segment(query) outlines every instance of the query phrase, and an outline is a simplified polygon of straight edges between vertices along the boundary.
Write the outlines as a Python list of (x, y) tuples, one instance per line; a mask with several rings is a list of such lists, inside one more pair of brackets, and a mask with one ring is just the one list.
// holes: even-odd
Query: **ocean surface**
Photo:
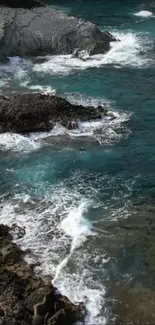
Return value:
[[(25, 237), (19, 238), (16, 226), (14, 233), (15, 241), (23, 248), (31, 251), (27, 257), (27, 261), (34, 261), (39, 264), (35, 272), (51, 275), (54, 285), (74, 302), (83, 301), (87, 309), (86, 325), (104, 325), (112, 315), (107, 303), (110, 298), (109, 289), (119, 282), (139, 282), (151, 287), (153, 286), (151, 274), (144, 261), (144, 253), (133, 246), (135, 222), (141, 227), (149, 210), (148, 205), (154, 208), (155, 190), (155, 1), (119, 1), (115, 0), (63, 1), (53, 0), (47, 4), (68, 14), (95, 22), (101, 29), (110, 31), (119, 38), (120, 42), (112, 44), (108, 54), (88, 57), (86, 62), (68, 55), (48, 56), (45, 62), (41, 64), (15, 57), (5, 64), (0, 64), (0, 92), (6, 94), (18, 92), (31, 92), (42, 91), (64, 97), (74, 103), (97, 105), (102, 104), (115, 114), (116, 119), (112, 121), (104, 119), (100, 122), (83, 123), (79, 122), (79, 130), (70, 132), (58, 125), (50, 133), (30, 134), (26, 136), (14, 134), (0, 134), (0, 222), (10, 225), (16, 224), (25, 229)], [(120, 224), (124, 227), (132, 217), (132, 228), (125, 233), (121, 228), (117, 231)], [(130, 232), (131, 237), (127, 246), (126, 239)]]

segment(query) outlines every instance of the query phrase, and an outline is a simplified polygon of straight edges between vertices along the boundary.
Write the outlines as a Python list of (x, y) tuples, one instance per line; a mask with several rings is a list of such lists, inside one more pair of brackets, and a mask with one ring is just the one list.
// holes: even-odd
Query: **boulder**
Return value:
[[(88, 51), (91, 54), (104, 53), (109, 50), (111, 41), (117, 41), (109, 32), (103, 32), (93, 23), (65, 15), (65, 14), (53, 9), (45, 7), (36, 7), (31, 9), (31, 10), (23, 8), (13, 8), (5, 6), (0, 6), (0, 57), (8, 56), (33, 56), (51, 54), (72, 54), (76, 49)], [(31, 2), (36, 2), (35, 0)]]
[(7, 98), (3, 96), (0, 96), (0, 132), (14, 132), (19, 133), (41, 131), (49, 131), (58, 123), (65, 127), (69, 129), (75, 129), (78, 125), (78, 120), (84, 121), (98, 119), (102, 119), (100, 118), (108, 112), (100, 106), (98, 108), (92, 107), (85, 107), (81, 105), (74, 105), (70, 103), (64, 99), (53, 96), (40, 94), (18, 94), (11, 98)]

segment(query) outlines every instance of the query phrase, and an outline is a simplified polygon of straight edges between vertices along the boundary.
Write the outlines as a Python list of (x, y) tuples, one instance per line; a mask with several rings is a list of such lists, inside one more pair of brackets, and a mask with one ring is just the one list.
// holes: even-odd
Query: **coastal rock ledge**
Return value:
[[(51, 283), (50, 279), (43, 279), (35, 276), (33, 270), (33, 265), (29, 266), (23, 259), (24, 253), (18, 248), (16, 244), (12, 243), (12, 235), (9, 233), (11, 229), (4, 225), (0, 225), (0, 325), (72, 325), (79, 321), (83, 324), (84, 314), (82, 311), (82, 305), (75, 305), (70, 302), (67, 297), (61, 295)], [(18, 228), (16, 224), (14, 226)], [(18, 229), (19, 233), (20, 229)]]
[[(81, 50), (86, 50), (91, 54), (104, 53), (109, 50), (111, 41), (117, 41), (109, 32), (103, 32), (94, 24), (83, 20), (68, 16), (58, 11), (41, 5), (38, 7), (34, 7), (32, 0), (32, 8), (30, 9), (23, 7), (23, 4), (28, 2), (21, 1), (21, 8), (16, 8), (8, 7), (7, 4), (12, 2), (7, 0), (4, 6), (5, 2), (1, 0), (0, 3), (0, 57), (19, 56), (23, 57), (26, 56), (33, 56), (51, 54), (72, 54), (76, 49)], [(31, 6), (31, 1), (29, 0), (28, 3), (30, 8)]]
[(9, 132), (23, 133), (29, 132), (50, 131), (58, 123), (68, 129), (74, 129), (78, 127), (78, 121), (85, 121), (101, 119), (108, 112), (104, 108), (100, 106), (96, 108), (94, 107), (85, 107), (81, 105), (74, 105), (64, 99), (49, 95), (39, 94), (19, 94), (9, 98), (0, 95), (0, 133)]

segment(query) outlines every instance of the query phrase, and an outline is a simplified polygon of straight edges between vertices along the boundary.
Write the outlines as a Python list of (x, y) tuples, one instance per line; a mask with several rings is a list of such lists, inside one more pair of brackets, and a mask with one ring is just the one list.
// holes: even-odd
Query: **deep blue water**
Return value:
[[(64, 96), (71, 100), (85, 103), (103, 103), (111, 110), (120, 114), (116, 125), (111, 125), (103, 132), (100, 144), (94, 142), (89, 138), (76, 141), (54, 144), (54, 138), (49, 138), (44, 142), (34, 139), (32, 134), (27, 140), (20, 136), (4, 135), (0, 137), (1, 152), (0, 165), (0, 193), (2, 197), (2, 210), (0, 221), (11, 223), (15, 222), (26, 227), (27, 233), (24, 239), (18, 242), (24, 247), (30, 247), (33, 251), (34, 257), (41, 261), (41, 269), (44, 273), (57, 274), (55, 284), (73, 300), (88, 299), (87, 305), (89, 312), (89, 321), (92, 325), (95, 319), (102, 325), (105, 314), (103, 309), (104, 301), (103, 293), (106, 289), (108, 276), (108, 268), (114, 279), (126, 279), (127, 275), (137, 276), (137, 272), (133, 267), (134, 254), (126, 252), (119, 263), (115, 263), (112, 272), (110, 264), (105, 264), (105, 259), (110, 257), (105, 244), (104, 231), (105, 223), (127, 217), (130, 213), (130, 206), (137, 200), (149, 200), (155, 198), (155, 75), (155, 18), (133, 15), (143, 10), (150, 11), (155, 16), (155, 1), (73, 1), (52, 1), (52, 7), (58, 8), (69, 14), (93, 21), (101, 28), (117, 34), (121, 41), (119, 45), (113, 51), (105, 55), (104, 63), (97, 65), (101, 58), (97, 58), (83, 70), (79, 63), (72, 62), (66, 58), (51, 58), (47, 65), (35, 65), (28, 61), (13, 58), (8, 66), (0, 66), (3, 90), (34, 91), (39, 86), (46, 90), (52, 89), (60, 96)], [(94, 227), (101, 230), (92, 234)], [(80, 146), (85, 147), (85, 151), (79, 151)], [(66, 260), (70, 251), (72, 255)], [(112, 138), (109, 132), (114, 132)], [(47, 234), (51, 230), (51, 235)]]

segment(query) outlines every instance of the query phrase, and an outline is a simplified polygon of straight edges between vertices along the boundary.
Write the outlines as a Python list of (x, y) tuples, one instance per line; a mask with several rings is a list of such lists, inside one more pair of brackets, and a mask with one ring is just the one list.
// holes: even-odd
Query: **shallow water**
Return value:
[[(84, 62), (79, 59), (73, 59), (69, 56), (50, 56), (46, 58), (46, 62), (41, 64), (35, 64), (30, 61), (17, 58), (10, 58), (10, 63), (0, 66), (1, 80), (0, 89), (5, 93), (20, 91), (38, 91), (51, 92), (75, 102), (87, 105), (91, 104), (95, 105), (102, 104), (116, 114), (116, 119), (112, 121), (103, 119), (102, 123), (79, 123), (79, 131), (70, 133), (59, 125), (49, 134), (31, 134), (27, 136), (6, 134), (0, 135), (0, 191), (1, 199), (0, 222), (11, 224), (16, 223), (26, 228), (26, 234), (24, 238), (15, 240), (24, 248), (28, 247), (33, 251), (27, 260), (35, 259), (41, 263), (36, 271), (54, 276), (54, 284), (73, 301), (84, 301), (88, 310), (87, 324), (104, 324), (108, 318), (108, 311), (105, 306), (107, 288), (110, 284), (111, 279), (116, 282), (121, 279), (128, 279), (135, 278), (141, 280), (142, 273), (147, 273), (143, 264), (133, 248), (120, 251), (119, 259), (113, 259), (113, 237), (116, 247), (119, 240), (115, 228), (119, 220), (125, 219), (134, 213), (131, 207), (135, 202), (153, 200), (155, 195), (155, 172), (154, 167), (155, 159), (154, 132), (155, 114), (155, 62), (154, 58), (155, 18), (155, 1), (120, 1), (94, 1), (81, 2), (65, 1), (52, 1), (52, 6), (60, 9), (69, 14), (96, 22), (103, 29), (108, 29), (122, 41), (112, 45), (110, 52), (106, 54), (89, 57)], [(113, 231), (109, 233), (107, 227), (112, 224)], [(86, 151), (79, 151), (81, 147), (85, 147)], [(122, 245), (126, 245), (122, 238)]]

